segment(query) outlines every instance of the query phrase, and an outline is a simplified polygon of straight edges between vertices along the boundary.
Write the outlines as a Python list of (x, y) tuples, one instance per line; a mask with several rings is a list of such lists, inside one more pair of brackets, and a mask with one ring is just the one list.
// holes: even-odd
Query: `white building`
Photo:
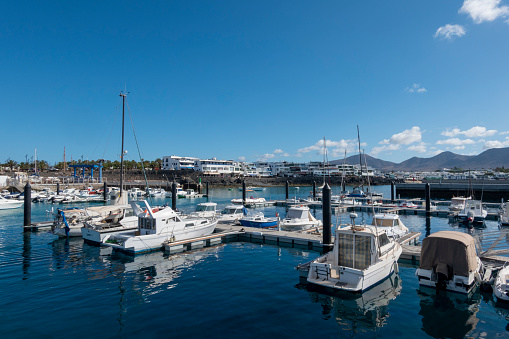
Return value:
[(195, 161), (199, 160), (198, 158), (190, 157), (181, 157), (173, 155), (174, 156), (164, 156), (162, 160), (163, 160), (162, 169), (165, 170), (172, 170), (193, 169), (194, 171), (195, 165)]
[(206, 175), (219, 175), (228, 174), (239, 175), (243, 173), (240, 164), (231, 160), (218, 160), (215, 158), (210, 159), (196, 159), (194, 162), (194, 171), (200, 171)]

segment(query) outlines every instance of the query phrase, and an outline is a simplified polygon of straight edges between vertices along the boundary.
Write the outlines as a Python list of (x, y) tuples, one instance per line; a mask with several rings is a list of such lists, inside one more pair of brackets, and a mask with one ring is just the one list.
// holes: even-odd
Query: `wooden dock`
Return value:
[[(322, 243), (323, 235), (316, 232), (316, 229), (307, 230), (298, 232), (284, 231), (272, 229), (264, 229), (227, 224), (216, 227), (216, 232), (207, 236), (175, 242), (166, 242), (164, 245), (165, 251), (172, 253), (177, 253), (199, 248), (235, 241), (258, 243), (264, 243), (284, 247), (291, 247), (302, 248), (315, 251), (322, 253), (329, 250), (329, 246)], [(398, 240), (402, 244), (409, 244), (416, 243), (420, 236), (420, 232), (412, 232)]]

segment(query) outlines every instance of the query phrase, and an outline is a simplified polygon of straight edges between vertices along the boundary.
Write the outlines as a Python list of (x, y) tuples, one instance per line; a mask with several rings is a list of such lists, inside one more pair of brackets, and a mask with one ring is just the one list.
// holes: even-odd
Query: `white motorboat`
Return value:
[(216, 216), (216, 212), (217, 204), (213, 202), (205, 202), (203, 203), (198, 203), (196, 207), (196, 211), (191, 213), (190, 216), (193, 217), (208, 218), (212, 218)]
[(379, 213), (381, 214), (375, 214), (371, 225), (376, 226), (380, 229), (386, 230), (387, 236), (397, 239), (409, 233), (409, 229), (404, 225), (400, 218), (398, 214), (383, 213), (385, 214)]
[(243, 218), (239, 219), (239, 221), (242, 226), (258, 228), (273, 228), (277, 227), (279, 217), (265, 217), (263, 213), (259, 212), (252, 214), (244, 208), (243, 210), (244, 214)]
[(0, 196), (0, 210), (11, 209), (13, 209), (21, 207), (24, 203), (24, 201), (23, 200), (9, 199), (5, 199), (4, 197)]
[(452, 211), (460, 211), (464, 209), (465, 208), (465, 204), (467, 200), (471, 200), (471, 197), (452, 197), (451, 202), (449, 206), (449, 210)]
[(509, 203), (507, 202), (501, 204), (501, 209), (499, 215), (499, 225), (502, 226), (509, 226)]
[(80, 230), (83, 238), (85, 242), (96, 245), (102, 244), (106, 238), (114, 234), (123, 234), (134, 233), (138, 228), (138, 219), (137, 215), (143, 211), (138, 207), (136, 211), (134, 211), (131, 205), (111, 205), (111, 210), (107, 216), (101, 219), (97, 218), (93, 219), (85, 220)]
[[(259, 198), (249, 197), (248, 199), (247, 197), (245, 203), (248, 204), (253, 204), (262, 203), (266, 202), (265, 198)], [(232, 198), (231, 203), (236, 204), (243, 204), (243, 199), (233, 199)]]
[(399, 207), (406, 208), (417, 208), (418, 206), (418, 205), (410, 201), (405, 201), (407, 202), (402, 202), (399, 206)]
[(322, 226), (322, 221), (316, 219), (311, 213), (309, 207), (305, 206), (295, 206), (289, 208), (288, 212), (285, 218), (281, 220), (280, 225), (283, 230), (294, 231), (307, 229)]
[[(195, 218), (187, 218), (183, 219), (173, 210), (169, 207), (165, 207), (159, 210), (151, 208), (147, 201), (144, 199), (145, 210), (138, 215), (138, 229), (134, 235), (116, 234), (112, 235), (104, 240), (104, 244), (113, 248), (113, 249), (131, 254), (138, 254), (162, 249), (164, 242), (172, 242), (190, 239), (211, 234), (214, 230), (217, 223), (217, 219)], [(130, 203), (135, 205), (135, 202)]]
[(481, 261), (476, 253), (475, 240), (471, 235), (465, 233), (453, 231), (439, 231), (430, 235), (423, 240), (421, 249), (420, 264), (416, 272), (420, 285), (438, 289), (451, 291), (465, 294), (469, 294), (478, 285), (484, 272), (484, 268)]
[(338, 200), (334, 201), (331, 202), (334, 203), (338, 203), (342, 205), (353, 206), (357, 206), (362, 205), (362, 203), (353, 198), (349, 197), (343, 197)]
[(178, 190), (177, 193), (177, 197), (180, 198), (194, 198), (198, 197), (198, 194), (193, 190), (195, 189), (186, 189), (188, 190), (183, 191), (185, 190), (180, 191), (180, 194)]
[[(127, 191), (129, 197), (134, 197), (132, 198), (140, 197), (146, 195), (146, 192), (137, 187), (133, 187)], [(150, 193), (150, 188), (149, 191)]]
[(165, 189), (161, 188), (157, 188), (153, 189), (149, 188), (149, 193), (148, 191), (149, 196), (159, 198), (164, 197), (166, 196), (166, 192)]
[(402, 246), (392, 238), (388, 237), (385, 229), (364, 225), (355, 225), (355, 214), (351, 214), (352, 223), (336, 230), (333, 250), (310, 262), (307, 282), (328, 288), (353, 292), (360, 292), (366, 290), (383, 281), (397, 269), (397, 262), (402, 252)]
[(460, 222), (472, 224), (475, 223), (484, 223), (485, 219), (487, 215), (487, 211), (483, 208), (481, 200), (466, 200), (464, 209), (458, 213), (458, 219)]
[(218, 220), (218, 223), (229, 223), (236, 222), (243, 217), (244, 217), (243, 208), (245, 208), (241, 205), (227, 205), (223, 210)]
[(505, 303), (509, 303), (509, 266), (504, 265), (498, 272), (497, 276), (493, 285), (493, 292), (497, 300)]
[(53, 233), (61, 237), (78, 237), (82, 236), (81, 228), (85, 226), (85, 222), (93, 223), (94, 222), (98, 222), (113, 214), (121, 213), (120, 212), (122, 208), (128, 208), (130, 205), (110, 205), (106, 206), (100, 206), (85, 208), (80, 208), (58, 209), (53, 222), (52, 229)]

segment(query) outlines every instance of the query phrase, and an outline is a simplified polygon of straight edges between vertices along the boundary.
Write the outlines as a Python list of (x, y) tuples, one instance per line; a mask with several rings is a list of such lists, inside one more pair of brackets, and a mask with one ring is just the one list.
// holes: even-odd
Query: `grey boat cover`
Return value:
[(474, 238), (469, 234), (453, 231), (441, 231), (432, 234), (423, 240), (422, 244), (421, 253), (420, 264), (419, 268), (429, 270), (435, 269), (436, 273), (443, 273), (450, 279), (453, 275), (466, 276), (471, 272), (477, 270), (477, 257)]

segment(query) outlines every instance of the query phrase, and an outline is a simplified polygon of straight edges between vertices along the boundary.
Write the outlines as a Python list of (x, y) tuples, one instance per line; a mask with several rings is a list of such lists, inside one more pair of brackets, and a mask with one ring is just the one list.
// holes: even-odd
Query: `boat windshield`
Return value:
[(372, 224), (374, 226), (390, 227), (399, 225), (398, 224), (398, 220), (397, 219), (379, 218), (374, 218)]
[(199, 212), (204, 211), (215, 211), (215, 206), (207, 205), (198, 205), (197, 207), (197, 211)]
[(337, 238), (338, 242), (338, 249), (337, 253), (338, 257), (338, 265), (362, 270), (368, 268), (371, 263), (371, 255), (372, 237), (368, 235), (344, 233), (340, 233)]
[(288, 212), (286, 217), (288, 218), (297, 219), (302, 219), (307, 217), (307, 212), (306, 210), (296, 209), (290, 209)]

